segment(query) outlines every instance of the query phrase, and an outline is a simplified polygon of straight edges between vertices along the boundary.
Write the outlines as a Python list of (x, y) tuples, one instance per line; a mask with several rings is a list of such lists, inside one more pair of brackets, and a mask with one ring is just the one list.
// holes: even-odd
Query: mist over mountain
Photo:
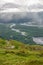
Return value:
[(12, 12), (8, 13), (0, 13), (0, 23), (5, 23), (3, 22), (7, 23), (5, 22), (10, 23), (21, 23), (34, 22), (36, 24), (43, 24), (43, 12), (19, 12), (15, 13), (17, 12), (13, 13), (15, 12)]
[(13, 0), (9, 1), (2, 0), (0, 6), (0, 23), (7, 23), (5, 22), (10, 23), (20, 23), (31, 22), (35, 22), (32, 24), (43, 24), (43, 2), (42, 4), (43, 1), (42, 0), (38, 1), (40, 0), (36, 0), (36, 3), (35, 0), (31, 1), (33, 0), (26, 0), (28, 1), (24, 0), (26, 1), (22, 0), (17, 0), (19, 1), (15, 0), (17, 1)]

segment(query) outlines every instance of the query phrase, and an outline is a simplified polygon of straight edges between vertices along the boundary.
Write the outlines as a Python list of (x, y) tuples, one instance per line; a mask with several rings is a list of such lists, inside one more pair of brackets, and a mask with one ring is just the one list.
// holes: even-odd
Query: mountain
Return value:
[[(40, 44), (40, 45), (43, 45), (43, 41), (42, 40), (43, 40), (43, 25), (31, 25), (27, 23), (28, 25), (14, 24), (14, 23), (7, 23), (7, 24), (6, 23), (0, 23), (0, 38), (7, 39), (7, 40), (10, 40), (10, 39), (16, 40), (26, 44), (35, 45), (35, 44)], [(38, 40), (38, 41), (37, 40)], [(40, 41), (39, 40), (40, 40)], [(36, 41), (37, 41), (37, 42)]]
[[(3, 65), (8, 65), (6, 64), (13, 65), (18, 65), (16, 64), (21, 65), (35, 65), (33, 64), (38, 65), (43, 65), (43, 46), (37, 45), (27, 45), (18, 41), (14, 40), (9, 40), (1, 39), (0, 37), (0, 64)], [(9, 59), (10, 59), (10, 60), (9, 61)], [(38, 59), (39, 59), (39, 60), (38, 61)]]

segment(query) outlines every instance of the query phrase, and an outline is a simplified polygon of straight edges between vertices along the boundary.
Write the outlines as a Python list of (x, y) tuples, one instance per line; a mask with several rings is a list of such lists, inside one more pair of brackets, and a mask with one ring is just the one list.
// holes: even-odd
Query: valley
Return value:
[[(33, 39), (33, 37), (39, 38), (37, 37), (42, 37), (43, 39), (43, 27), (37, 25), (35, 26), (31, 25), (33, 26), (29, 25), (25, 25), (12, 23), (3, 24), (5, 23), (0, 23), (0, 36), (1, 38), (9, 40), (10, 39), (16, 40), (27, 44), (37, 44), (37, 42), (36, 43)], [(41, 42), (38, 42), (39, 45), (40, 43), (41, 45)], [(43, 45), (43, 42), (42, 43)]]

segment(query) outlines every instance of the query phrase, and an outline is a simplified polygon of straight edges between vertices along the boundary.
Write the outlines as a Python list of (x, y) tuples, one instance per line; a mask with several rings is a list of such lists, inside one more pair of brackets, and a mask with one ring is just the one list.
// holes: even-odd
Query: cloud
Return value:
[(40, 1), (38, 0), (0, 0), (2, 4), (3, 3), (10, 3), (8, 2), (13, 3), (14, 3), (22, 5), (27, 5), (25, 6), (36, 4)]
[[(31, 11), (31, 12), (34, 12), (35, 11), (36, 12), (36, 11), (41, 11), (43, 9), (43, 4), (41, 4), (43, 1), (42, 0), (39, 1), (39, 0), (0, 0), (1, 4), (0, 4), (0, 9), (2, 12), (6, 12), (6, 9), (7, 11), (13, 12), (13, 9), (15, 10), (16, 9), (16, 10), (19, 10), (19, 12), (30, 12)], [(16, 11), (17, 13), (18, 11)], [(11, 3), (11, 4), (10, 3)], [(12, 9), (11, 9), (12, 8)], [(15, 9), (14, 8), (15, 8)], [(11, 10), (11, 11), (10, 10)], [(15, 11), (14, 11), (15, 12)]]
[[(0, 19), (5, 20), (5, 21), (7, 20), (8, 21), (11, 20), (12, 18), (15, 18), (15, 19), (22, 19), (22, 18), (28, 17), (27, 13), (34, 12), (37, 13), (37, 12), (42, 12), (43, 11), (43, 1), (42, 0), (0, 0)], [(38, 14), (34, 14), (34, 15), (32, 14), (33, 15), (33, 19), (34, 21), (38, 21), (41, 20), (41, 18), (39, 19), (39, 15)], [(19, 13), (19, 12), (21, 12)], [(39, 19), (39, 20), (38, 19)]]

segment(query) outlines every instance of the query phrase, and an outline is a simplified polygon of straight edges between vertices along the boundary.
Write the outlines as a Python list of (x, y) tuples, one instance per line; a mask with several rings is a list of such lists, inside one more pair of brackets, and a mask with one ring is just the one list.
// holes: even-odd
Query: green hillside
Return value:
[(13, 40), (9, 40), (1, 39), (0, 37), (0, 65), (43, 65), (43, 46), (37, 45), (27, 45), (22, 43), (18, 41)]
[[(14, 23), (4, 24), (4, 23), (2, 24), (0, 23), (0, 38), (7, 39), (7, 40), (14, 39), (23, 43), (26, 43), (26, 44), (33, 44), (34, 45), (34, 44), (37, 44), (33, 41), (33, 37), (42, 37), (43, 38), (43, 27), (25, 26), (19, 24), (15, 24), (15, 26), (12, 27), (12, 25), (14, 25)], [(12, 28), (17, 30), (17, 31), (12, 30)], [(17, 31), (19, 31), (17, 32)], [(12, 27), (12, 28), (11, 27)], [(20, 32), (19, 32), (20, 31)], [(23, 33), (24, 32), (24, 33)]]

